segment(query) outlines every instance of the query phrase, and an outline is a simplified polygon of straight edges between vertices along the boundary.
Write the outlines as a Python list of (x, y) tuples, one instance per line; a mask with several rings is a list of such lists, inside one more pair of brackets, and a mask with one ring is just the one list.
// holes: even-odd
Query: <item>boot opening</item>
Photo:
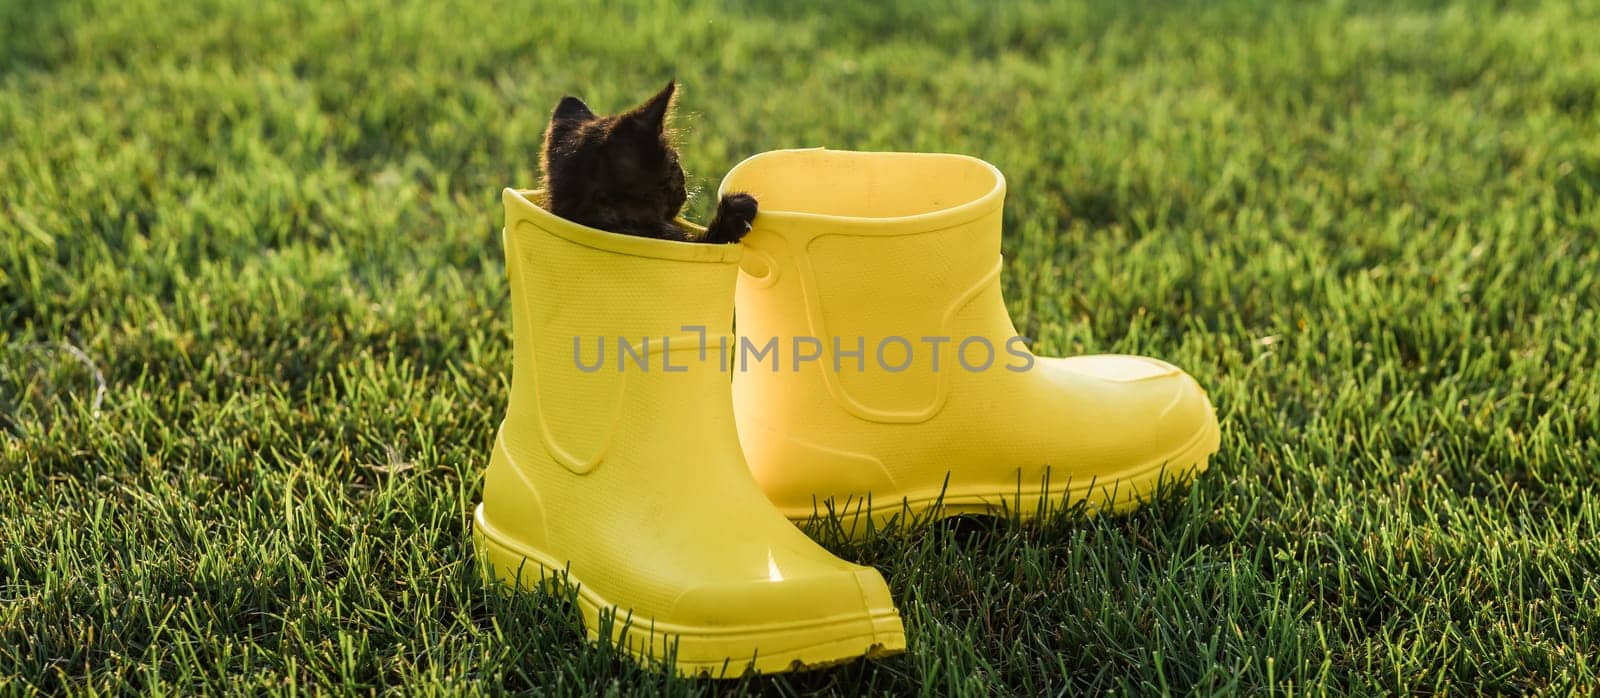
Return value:
[(940, 213), (967, 205), (998, 204), (1004, 193), (1004, 178), (991, 164), (972, 157), (951, 154), (879, 153), (807, 149), (768, 152), (748, 159), (731, 171), (723, 184), (723, 191), (745, 191), (757, 196), (763, 213), (786, 213), (868, 219), (892, 219)]

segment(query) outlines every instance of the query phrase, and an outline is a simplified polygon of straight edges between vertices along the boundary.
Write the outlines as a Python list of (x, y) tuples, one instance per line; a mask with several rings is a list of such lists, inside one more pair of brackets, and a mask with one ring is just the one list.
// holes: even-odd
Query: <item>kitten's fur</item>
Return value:
[(669, 82), (661, 92), (631, 111), (612, 116), (598, 117), (578, 98), (566, 95), (556, 106), (545, 135), (542, 163), (547, 208), (554, 214), (577, 223), (617, 233), (690, 242), (736, 243), (747, 233), (758, 209), (756, 200), (747, 194), (736, 193), (723, 196), (704, 236), (698, 237), (673, 222), (686, 199), (685, 176), (664, 126), (675, 94), (675, 82)]

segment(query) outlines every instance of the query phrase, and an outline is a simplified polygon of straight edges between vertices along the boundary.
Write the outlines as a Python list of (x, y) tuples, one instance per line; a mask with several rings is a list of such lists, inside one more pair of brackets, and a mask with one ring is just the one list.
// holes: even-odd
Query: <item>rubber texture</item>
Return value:
[(776, 506), (792, 520), (847, 515), (847, 532), (868, 530), (902, 520), (976, 513), (1009, 513), (1026, 519), (1050, 510), (1082, 504), (1096, 511), (1125, 511), (1152, 497), (1159, 483), (1183, 484), (1205, 468), (1220, 444), (1220, 428), (1206, 393), (1192, 377), (1167, 362), (1139, 356), (1097, 355), (1060, 358), (1035, 355), (1018, 336), (1002, 298), (1000, 245), (1006, 180), (997, 168), (981, 160), (959, 155), (802, 149), (766, 152), (746, 160), (726, 175), (720, 190), (751, 192), (760, 202), (760, 213), (745, 240), (735, 302), (740, 334), (755, 348), (776, 339), (777, 365), (735, 365), (733, 385), (740, 440), (753, 475)]
[(678, 675), (732, 678), (749, 671), (768, 674), (824, 668), (860, 658), (878, 659), (900, 653), (905, 649), (902, 621), (892, 605), (884, 604), (870, 616), (850, 615), (807, 622), (729, 627), (682, 626), (635, 619), (621, 610), (625, 605), (614, 603), (580, 582), (550, 556), (522, 547), (483, 522), (481, 505), (474, 520), (474, 543), (478, 554), (496, 562), (496, 575), (529, 591), (537, 588), (553, 594), (573, 587), (587, 637), (592, 642), (601, 642), (601, 629), (609, 624), (613, 628), (608, 641), (643, 660), (672, 664)]
[[(724, 677), (797, 670), (904, 650), (904, 630), (883, 578), (875, 569), (842, 561), (816, 544), (773, 508), (750, 474), (738, 444), (727, 374), (716, 347), (732, 324), (732, 298), (741, 248), (623, 236), (584, 227), (553, 216), (532, 202), (537, 193), (506, 190), (506, 259), (512, 297), (513, 357), (510, 402), (489, 458), (482, 502), (474, 516), (474, 541), (487, 573), (504, 583), (530, 589), (555, 584), (573, 586), (589, 638), (612, 643), (645, 665), (666, 663), (676, 674)], [(620, 338), (637, 349), (623, 352)]]

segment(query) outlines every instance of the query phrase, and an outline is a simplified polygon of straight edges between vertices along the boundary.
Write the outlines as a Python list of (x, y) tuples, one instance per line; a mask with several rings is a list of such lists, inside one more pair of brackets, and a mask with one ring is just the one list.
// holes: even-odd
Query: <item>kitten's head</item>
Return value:
[(588, 226), (620, 232), (658, 230), (677, 215), (686, 200), (685, 178), (664, 126), (671, 107), (676, 84), (670, 81), (665, 88), (645, 103), (628, 112), (612, 116), (598, 117), (577, 97), (565, 96), (556, 107), (546, 132), (542, 159), (547, 200), (553, 214)]

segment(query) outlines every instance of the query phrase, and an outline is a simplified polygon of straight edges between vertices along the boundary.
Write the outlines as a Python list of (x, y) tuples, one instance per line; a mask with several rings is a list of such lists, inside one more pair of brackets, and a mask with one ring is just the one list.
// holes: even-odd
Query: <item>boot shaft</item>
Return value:
[[(553, 457), (577, 472), (597, 467), (622, 419), (633, 419), (669, 430), (677, 420), (711, 419), (724, 422), (727, 377), (717, 349), (731, 331), (733, 286), (741, 250), (735, 245), (705, 245), (611, 234), (566, 221), (535, 205), (527, 193), (506, 189), (503, 196), (506, 213), (504, 244), (512, 300), (513, 350), (512, 388), (507, 421), (516, 440), (538, 435)], [(652, 414), (676, 411), (663, 425)]]
[(736, 372), (735, 388), (775, 410), (790, 402), (807, 411), (829, 400), (859, 419), (892, 423), (921, 422), (936, 414), (947, 397), (953, 372), (975, 367), (1002, 368), (1016, 332), (1004, 308), (999, 287), (1001, 223), (1005, 185), (1003, 175), (987, 162), (958, 155), (811, 150), (772, 151), (746, 160), (727, 175), (723, 189), (749, 191), (761, 202), (761, 213), (745, 242), (747, 249), (737, 293), (739, 334), (757, 346), (776, 340), (778, 362)]

